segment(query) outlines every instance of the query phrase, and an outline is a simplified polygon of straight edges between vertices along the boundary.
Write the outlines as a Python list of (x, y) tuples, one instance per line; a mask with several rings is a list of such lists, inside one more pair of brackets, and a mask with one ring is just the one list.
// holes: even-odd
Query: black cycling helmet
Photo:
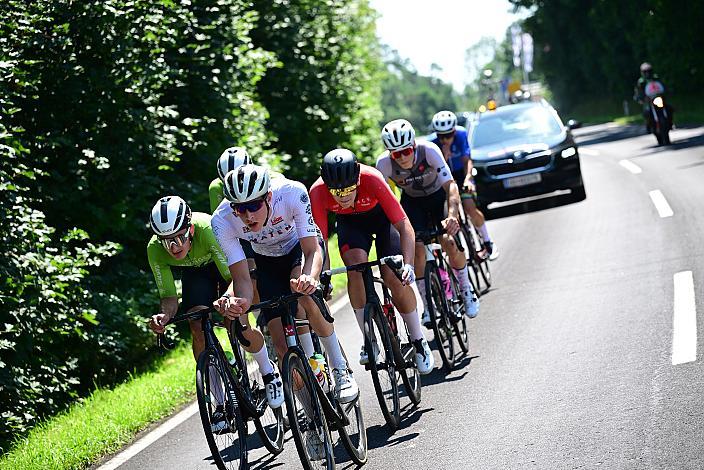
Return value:
[(360, 166), (354, 153), (348, 149), (338, 148), (329, 152), (324, 156), (321, 168), (321, 177), (328, 188), (337, 189), (345, 188), (357, 184), (360, 172)]

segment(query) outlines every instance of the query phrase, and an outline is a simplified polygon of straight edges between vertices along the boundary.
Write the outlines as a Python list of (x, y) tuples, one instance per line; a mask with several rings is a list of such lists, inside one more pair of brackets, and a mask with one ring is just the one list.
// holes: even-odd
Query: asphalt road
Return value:
[[(686, 282), (675, 288), (676, 273), (692, 272), (696, 311), (704, 312), (704, 127), (672, 131), (673, 146), (657, 149), (654, 137), (643, 135), (641, 127), (617, 127), (605, 125), (578, 130), (587, 200), (572, 204), (563, 196), (496, 210), (489, 228), (502, 253), (493, 266), (495, 288), (482, 299), (480, 316), (472, 321), (472, 351), (449, 376), (437, 369), (423, 380), (423, 403), (414, 410), (405, 399), (402, 428), (392, 435), (384, 425), (369, 377), (357, 364), (354, 369), (363, 397), (370, 449), (367, 469), (559, 468), (704, 469), (704, 333), (693, 339), (690, 316), (675, 327), (674, 312), (686, 310)], [(124, 463), (119, 469), (214, 469), (197, 414)], [(285, 453), (272, 460), (261, 446), (250, 453), (253, 468), (300, 468), (294, 444), (288, 434)], [(336, 324), (347, 350), (356, 358), (361, 339), (348, 305), (336, 314)], [(659, 189), (674, 215), (661, 218), (650, 194)], [(338, 468), (353, 468), (342, 447), (337, 446)]]

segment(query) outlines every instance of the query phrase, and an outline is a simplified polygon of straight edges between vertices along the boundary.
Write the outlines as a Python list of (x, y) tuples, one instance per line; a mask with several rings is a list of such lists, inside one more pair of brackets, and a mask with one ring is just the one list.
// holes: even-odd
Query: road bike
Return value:
[[(469, 339), (468, 320), (465, 314), (465, 307), (458, 281), (446, 255), (437, 239), (445, 233), (444, 229), (433, 230), (416, 232), (416, 240), (424, 243), (426, 264), (424, 270), (425, 288), (426, 304), (429, 310), (428, 315), (434, 335), (434, 340), (445, 370), (449, 372), (454, 368), (456, 355), (453, 338), (455, 338), (461, 350), (465, 354), (469, 352)], [(458, 249), (463, 250), (458, 236), (454, 236)]]
[[(232, 348), (233, 357), (229, 361), (213, 329), (221, 324), (211, 319), (211, 313), (215, 312), (213, 306), (192, 312), (178, 314), (167, 323), (170, 324), (190, 320), (200, 320), (205, 339), (205, 350), (198, 356), (196, 370), (196, 391), (202, 426), (215, 464), (221, 470), (244, 469), (248, 468), (247, 424), (250, 420), (254, 421), (257, 432), (264, 445), (271, 454), (278, 455), (283, 449), (284, 428), (282, 408), (272, 409), (268, 406), (264, 382), (255, 378), (258, 371), (257, 365), (247, 362), (240, 346), (249, 344), (242, 334), (243, 328), (239, 321), (229, 322), (231, 326), (227, 330), (229, 342)], [(164, 349), (172, 349), (176, 346), (164, 333), (157, 336), (157, 344)], [(217, 413), (224, 413), (225, 425), (220, 429), (221, 422), (212, 420)]]
[[(406, 393), (413, 405), (418, 405), (421, 400), (421, 382), (415, 359), (415, 349), (409, 338), (407, 328), (399, 331), (396, 313), (389, 291), (381, 279), (373, 274), (372, 268), (387, 265), (400, 278), (399, 271), (403, 264), (403, 258), (397, 255), (382, 258), (378, 260), (332, 269), (321, 273), (320, 280), (325, 285), (329, 284), (330, 276), (353, 271), (361, 272), (365, 289), (366, 300), (364, 310), (364, 341), (366, 354), (369, 360), (364, 369), (370, 371), (375, 390), (382, 413), (388, 426), (393, 430), (399, 429), (400, 421), (399, 377), (401, 379)], [(381, 284), (383, 302), (379, 297), (374, 284)]]
[[(298, 299), (307, 294), (291, 293), (278, 298), (262, 302), (252, 306), (248, 311), (283, 308), (282, 323), (288, 348), (281, 361), (281, 367), (285, 401), (289, 424), (303, 469), (335, 469), (331, 431), (337, 431), (342, 442), (351, 459), (358, 465), (363, 465), (367, 459), (367, 438), (359, 396), (350, 403), (341, 403), (336, 399), (328, 367), (324, 369), (325, 378), (324, 382), (331, 385), (325, 390), (313, 372), (309, 360), (300, 343), (298, 336), (298, 328), (309, 328), (309, 321), (296, 318), (297, 305)], [(325, 319), (330, 323), (334, 321), (330, 314), (322, 295), (320, 291), (311, 296)], [(319, 341), (314, 341), (316, 352), (322, 353)]]

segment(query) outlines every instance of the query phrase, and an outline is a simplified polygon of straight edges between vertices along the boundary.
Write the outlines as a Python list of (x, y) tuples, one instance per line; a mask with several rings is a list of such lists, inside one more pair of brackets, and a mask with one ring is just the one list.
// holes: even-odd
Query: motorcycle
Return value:
[(669, 145), (670, 141), (669, 132), (672, 127), (672, 120), (671, 109), (666, 103), (664, 98), (665, 88), (663, 84), (657, 80), (650, 80), (645, 87), (645, 94), (648, 99), (650, 116), (651, 116), (651, 124), (650, 128), (656, 138), (659, 145)]

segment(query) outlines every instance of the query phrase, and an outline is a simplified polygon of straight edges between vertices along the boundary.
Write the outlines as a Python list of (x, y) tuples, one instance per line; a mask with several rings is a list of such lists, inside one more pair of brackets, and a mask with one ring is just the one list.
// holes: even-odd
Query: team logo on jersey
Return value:
[(283, 221), (283, 217), (282, 216), (278, 216), (272, 219), (272, 225), (275, 225)]
[(308, 220), (308, 222), (310, 225), (314, 225), (314, 220), (312, 216), (310, 216)]
[(310, 214), (312, 213), (312, 209), (310, 204), (309, 203), (306, 207), (306, 214)]
[(246, 233), (251, 232), (251, 230), (248, 226), (244, 225), (246, 226), (243, 226), (243, 232)]
[(300, 198), (301, 203), (305, 204), (307, 203), (309, 199), (307, 194), (302, 194)]

